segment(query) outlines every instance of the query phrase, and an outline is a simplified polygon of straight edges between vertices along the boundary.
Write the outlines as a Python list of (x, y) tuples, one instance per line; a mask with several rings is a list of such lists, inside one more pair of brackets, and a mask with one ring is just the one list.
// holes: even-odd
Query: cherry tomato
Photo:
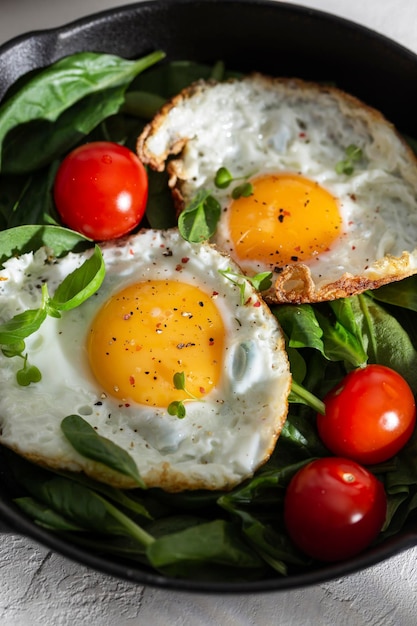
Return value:
[(393, 456), (403, 447), (410, 437), (415, 426), (416, 412), (414, 396), (407, 382), (396, 372), (390, 368), (379, 365), (370, 365), (353, 371), (324, 398), (325, 415), (317, 415), (317, 426), (320, 437), (328, 449), (336, 455), (348, 457), (366, 465), (385, 461)]
[(57, 210), (64, 224), (70, 228), (85, 235), (94, 240), (98, 241), (116, 238), (128, 233), (140, 223), (145, 211), (148, 194), (148, 181), (146, 171), (142, 163), (134, 153), (125, 147), (116, 143), (104, 142), (92, 142), (78, 147), (66, 156), (59, 167), (54, 184), (54, 198)]
[(316, 559), (328, 562), (344, 560), (361, 552), (376, 538), (382, 527), (385, 520), (387, 503), (383, 484), (366, 469), (354, 461), (337, 457), (330, 457), (316, 460), (309, 463), (296, 473), (288, 486), (284, 503), (284, 519), (287, 530), (295, 545), (306, 554)]

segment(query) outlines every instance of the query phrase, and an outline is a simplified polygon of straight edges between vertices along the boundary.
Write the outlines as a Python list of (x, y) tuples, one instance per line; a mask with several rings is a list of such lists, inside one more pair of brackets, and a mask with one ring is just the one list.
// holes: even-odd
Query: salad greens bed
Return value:
[[(35, 466), (6, 449), (3, 453), (16, 485), (16, 504), (38, 524), (94, 552), (140, 563), (170, 577), (215, 581), (253, 581), (278, 575), (290, 575), (316, 565), (291, 544), (283, 524), (283, 501), (286, 487), (295, 472), (312, 459), (329, 455), (317, 435), (314, 417), (326, 392), (354, 368), (367, 363), (387, 364), (405, 377), (415, 394), (417, 390), (417, 278), (413, 277), (364, 294), (319, 305), (279, 305), (272, 308), (285, 333), (293, 378), (288, 417), (272, 457), (253, 477), (229, 492), (189, 492), (170, 494), (157, 489), (145, 489), (128, 454), (98, 435), (80, 416), (70, 415), (61, 423), (64, 434), (80, 453), (135, 479), (139, 488), (124, 492), (76, 473), (51, 471)], [(225, 78), (233, 75), (219, 63), (211, 67), (190, 62), (154, 64), (163, 58), (163, 53), (156, 52), (135, 62), (106, 54), (78, 53), (17, 81), (0, 107), (0, 261), (46, 244), (58, 255), (94, 244), (60, 225), (51, 199), (54, 176), (64, 155), (81, 142), (110, 139), (134, 149), (137, 136), (164, 101), (198, 78)], [(74, 276), (66, 278), (52, 298), (45, 292), (42, 308), (0, 327), (0, 343), (6, 356), (22, 356), (24, 339), (47, 314), (56, 315), (80, 303), (98, 287), (103, 274), (97, 248), (92, 261)], [(388, 499), (388, 516), (377, 543), (398, 532), (417, 506), (417, 435), (413, 437), (397, 457), (370, 469), (383, 481)], [(172, 227), (176, 222), (165, 174), (149, 172), (150, 192), (145, 225), (155, 228)], [(24, 362), (22, 384), (34, 382), (37, 374)]]

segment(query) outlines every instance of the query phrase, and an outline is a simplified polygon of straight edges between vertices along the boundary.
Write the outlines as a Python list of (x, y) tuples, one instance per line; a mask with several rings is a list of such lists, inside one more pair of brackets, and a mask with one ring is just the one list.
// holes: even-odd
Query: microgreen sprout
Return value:
[(338, 162), (335, 167), (336, 173), (340, 174), (344, 174), (349, 176), (353, 174), (354, 168), (354, 164), (362, 159), (363, 153), (361, 148), (352, 144), (345, 149), (346, 158)]
[(181, 419), (185, 417), (186, 413), (184, 402), (189, 401), (199, 401), (200, 399), (194, 395), (187, 389), (186, 384), (185, 372), (176, 372), (173, 377), (173, 382), (175, 389), (184, 391), (189, 397), (183, 401), (174, 401), (169, 404), (168, 408), (168, 412), (170, 415), (174, 415)]
[(25, 343), (22, 339), (12, 344), (3, 347), (2, 350), (3, 355), (8, 358), (18, 357), (23, 359), (23, 367), (16, 372), (16, 378), (19, 385), (23, 386), (27, 386), (31, 383), (39, 382), (41, 379), (41, 372), (37, 367), (28, 363), (28, 355), (23, 353), (25, 349)]
[(253, 194), (253, 185), (247, 181), (248, 176), (238, 177), (234, 177), (227, 168), (222, 167), (217, 170), (214, 181), (217, 188), (221, 189), (225, 189), (233, 182), (240, 180), (246, 181), (236, 186), (232, 191), (232, 198), (237, 199), (241, 197), (248, 197)]
[(47, 283), (43, 283), (41, 303), (39, 309), (29, 309), (18, 314), (9, 320), (0, 325), (0, 348), (5, 357), (19, 357), (24, 359), (24, 365), (16, 374), (17, 383), (26, 387), (32, 382), (39, 382), (41, 375), (39, 370), (34, 366), (28, 364), (28, 356), (23, 354), (25, 347), (24, 339), (37, 331), (48, 316), (57, 318), (61, 318), (61, 311), (69, 310), (78, 306), (97, 291), (103, 280), (105, 272), (105, 267), (100, 248), (96, 246), (93, 255), (86, 260), (82, 265), (67, 276), (57, 288), (53, 296), (49, 296)]
[(229, 280), (235, 285), (239, 287), (241, 299), (241, 304), (245, 304), (246, 300), (246, 285), (249, 283), (257, 290), (261, 292), (269, 289), (272, 284), (272, 272), (262, 272), (252, 276), (248, 276), (235, 272), (230, 267), (225, 270), (218, 270), (220, 274)]

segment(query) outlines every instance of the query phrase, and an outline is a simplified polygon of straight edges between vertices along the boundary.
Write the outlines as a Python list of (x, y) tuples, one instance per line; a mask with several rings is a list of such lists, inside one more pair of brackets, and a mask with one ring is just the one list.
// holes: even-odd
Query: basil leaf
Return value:
[(65, 436), (77, 452), (86, 457), (100, 463), (133, 479), (141, 488), (146, 488), (139, 474), (135, 463), (132, 458), (126, 451), (115, 444), (110, 440), (99, 435), (89, 423), (78, 415), (68, 415), (61, 423), (61, 428)]
[(4, 263), (9, 258), (15, 255), (19, 255), (36, 250), (45, 245), (52, 250), (55, 256), (60, 256), (70, 251), (80, 251), (91, 245), (90, 240), (76, 232), (63, 227), (51, 225), (25, 225), (8, 229), (0, 232), (0, 263)]
[(63, 311), (72, 309), (78, 306), (97, 291), (103, 281), (105, 274), (105, 266), (101, 251), (98, 245), (95, 245), (95, 249), (93, 255), (88, 259), (78, 268), (68, 275), (57, 288), (53, 296), (49, 301), (49, 305), (59, 311)]
[(127, 87), (138, 74), (160, 60), (165, 56), (163, 52), (157, 51), (141, 59), (134, 61), (127, 60), (115, 55), (87, 52), (76, 53), (60, 60), (43, 70), (39, 72), (5, 102), (0, 108), (0, 145), (2, 149), (4, 140), (9, 131), (21, 124), (35, 120), (47, 120), (53, 123), (65, 111), (71, 106), (85, 97), (96, 92), (125, 85)]
[(45, 308), (38, 309), (30, 309), (16, 315), (6, 322), (0, 325), (0, 345), (8, 345), (13, 344), (27, 337), (39, 329), (44, 320), (46, 319), (47, 313)]
[(221, 209), (220, 205), (217, 200), (213, 197), (209, 191), (203, 189), (199, 191), (187, 207), (181, 213), (178, 220), (178, 225), (181, 236), (189, 242), (196, 243), (209, 240), (216, 230), (217, 224), (220, 217)]

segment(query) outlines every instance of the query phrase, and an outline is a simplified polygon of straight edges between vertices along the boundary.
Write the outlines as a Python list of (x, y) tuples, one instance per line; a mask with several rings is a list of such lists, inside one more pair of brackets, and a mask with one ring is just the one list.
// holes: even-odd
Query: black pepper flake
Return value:
[(298, 260), (298, 256), (294, 256), (296, 255), (292, 256), (291, 255), (291, 260), (295, 262), (299, 261)]
[(278, 221), (281, 223), (283, 223), (284, 219), (284, 215), (282, 214), (281, 213), (278, 217)]

